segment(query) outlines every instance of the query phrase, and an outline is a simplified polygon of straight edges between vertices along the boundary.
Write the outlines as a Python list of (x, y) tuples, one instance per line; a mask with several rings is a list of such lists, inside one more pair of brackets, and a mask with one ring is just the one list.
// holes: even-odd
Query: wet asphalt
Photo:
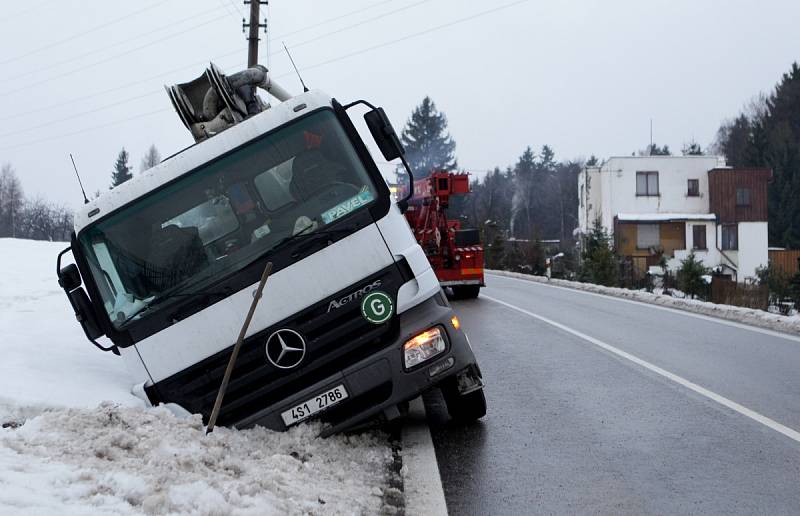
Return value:
[(800, 342), (638, 304), (491, 275), (479, 299), (454, 303), (485, 376), (488, 414), (482, 421), (466, 426), (451, 424), (439, 393), (425, 395), (426, 407), (450, 514), (800, 514), (800, 443), (644, 368), (548, 324), (489, 300), (490, 296), (565, 325), (632, 354), (796, 430), (800, 430)]

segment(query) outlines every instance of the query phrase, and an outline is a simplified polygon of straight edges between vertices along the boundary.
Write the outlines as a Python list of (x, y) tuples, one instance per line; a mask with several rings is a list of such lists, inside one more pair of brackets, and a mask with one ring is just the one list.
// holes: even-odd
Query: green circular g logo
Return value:
[(391, 297), (382, 291), (374, 291), (365, 296), (361, 304), (361, 312), (363, 317), (372, 324), (381, 324), (387, 321), (392, 317), (394, 308)]

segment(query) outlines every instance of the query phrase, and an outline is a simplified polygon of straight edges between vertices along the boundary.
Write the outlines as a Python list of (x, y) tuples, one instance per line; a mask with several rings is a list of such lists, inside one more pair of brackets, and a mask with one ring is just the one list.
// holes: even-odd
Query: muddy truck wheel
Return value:
[(483, 388), (464, 395), (459, 393), (457, 387), (454, 383), (449, 383), (441, 388), (442, 394), (449, 414), (452, 419), (459, 422), (469, 422), (477, 420), (485, 416), (487, 409), (487, 405)]

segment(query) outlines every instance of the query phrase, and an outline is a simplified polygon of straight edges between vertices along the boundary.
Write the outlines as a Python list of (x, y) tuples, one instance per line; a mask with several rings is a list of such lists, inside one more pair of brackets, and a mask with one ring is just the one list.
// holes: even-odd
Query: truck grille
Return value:
[[(397, 339), (399, 324), (397, 315), (385, 323), (378, 325), (370, 323), (361, 316), (360, 298), (327, 312), (332, 300), (338, 300), (380, 279), (380, 290), (389, 293), (396, 301), (398, 288), (411, 277), (408, 265), (404, 262), (392, 265), (361, 281), (246, 339), (243, 343), (218, 418), (219, 425), (232, 425), (336, 373), (384, 348)], [(232, 346), (145, 389), (153, 402), (171, 402), (179, 404), (191, 412), (202, 414), (204, 421), (208, 420), (232, 350)], [(267, 359), (265, 350), (266, 340), (274, 331), (281, 328), (289, 328), (298, 332), (305, 338), (307, 352), (300, 367), (290, 370), (282, 370), (272, 366)]]

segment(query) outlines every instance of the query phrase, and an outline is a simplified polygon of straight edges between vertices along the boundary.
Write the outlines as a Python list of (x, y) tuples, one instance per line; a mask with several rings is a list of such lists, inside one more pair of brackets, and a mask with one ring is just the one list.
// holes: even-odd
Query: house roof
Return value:
[(665, 213), (628, 214), (624, 213), (617, 214), (616, 218), (620, 222), (661, 222), (678, 221), (701, 220), (713, 221), (716, 220), (716, 215), (707, 213), (680, 213), (669, 212)]

